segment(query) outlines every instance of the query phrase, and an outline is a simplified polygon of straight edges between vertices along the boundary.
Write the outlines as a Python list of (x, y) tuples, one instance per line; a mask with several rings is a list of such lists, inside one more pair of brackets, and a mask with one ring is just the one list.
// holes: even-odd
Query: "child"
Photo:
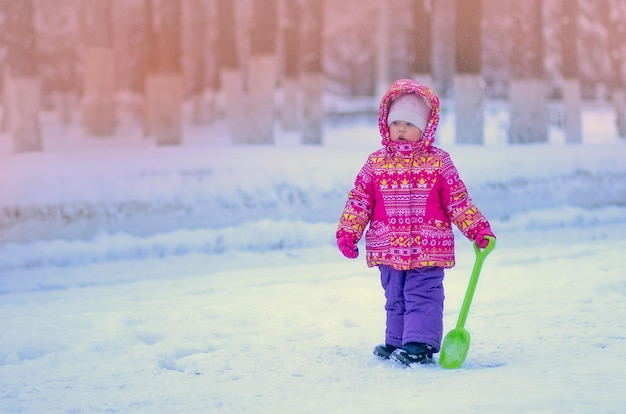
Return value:
[(379, 268), (386, 299), (386, 333), (385, 344), (378, 345), (373, 352), (376, 356), (406, 365), (432, 362), (432, 355), (440, 350), (443, 331), (444, 269), (455, 266), (453, 224), (470, 240), (474, 240), (483, 249), (490, 242), (485, 236), (493, 236), (488, 221), (472, 202), (448, 153), (434, 146), (435, 134), (439, 119), (439, 99), (431, 89), (409, 79), (402, 79), (393, 83), (380, 103), (379, 124), (383, 148), (371, 154), (357, 176), (336, 231), (338, 249), (348, 258), (356, 258), (359, 254), (357, 244), (365, 232), (367, 266)]

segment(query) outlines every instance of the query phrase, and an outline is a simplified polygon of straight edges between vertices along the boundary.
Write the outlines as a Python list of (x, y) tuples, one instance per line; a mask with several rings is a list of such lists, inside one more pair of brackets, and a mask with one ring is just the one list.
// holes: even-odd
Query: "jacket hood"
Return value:
[(440, 118), (440, 107), (439, 98), (432, 89), (411, 79), (399, 79), (393, 83), (382, 99), (380, 104), (378, 122), (379, 120), (379, 128), (382, 139), (382, 145), (386, 148), (392, 148), (387, 120), (391, 104), (394, 99), (403, 94), (412, 93), (417, 95), (424, 100), (431, 109), (431, 113), (422, 135), (422, 139), (413, 145), (422, 150), (431, 146), (435, 140), (435, 134)]

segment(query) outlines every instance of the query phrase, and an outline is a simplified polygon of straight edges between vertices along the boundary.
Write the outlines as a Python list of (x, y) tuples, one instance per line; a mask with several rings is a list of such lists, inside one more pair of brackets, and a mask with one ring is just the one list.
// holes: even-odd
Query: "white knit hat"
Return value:
[(395, 121), (403, 121), (412, 123), (416, 126), (423, 132), (430, 117), (430, 108), (427, 104), (424, 99), (417, 95), (412, 93), (408, 93), (400, 96), (394, 100), (391, 104), (387, 120), (388, 125)]

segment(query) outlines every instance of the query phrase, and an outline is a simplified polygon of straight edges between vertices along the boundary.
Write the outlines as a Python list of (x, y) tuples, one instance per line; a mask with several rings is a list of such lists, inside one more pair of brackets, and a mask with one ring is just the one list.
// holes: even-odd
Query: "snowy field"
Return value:
[[(384, 337), (384, 298), (376, 270), (367, 268), (362, 257), (353, 261), (343, 258), (334, 245), (334, 229), (353, 178), (368, 154), (380, 146), (376, 126), (364, 124), (328, 126), (322, 147), (301, 147), (292, 135), (279, 133), (276, 147), (230, 147), (221, 128), (203, 129), (189, 127), (184, 148), (158, 148), (131, 129), (110, 140), (89, 139), (76, 130), (47, 125), (46, 153), (0, 156), (0, 413), (454, 413), (622, 413), (626, 402), (626, 262), (626, 143), (615, 138), (610, 112), (587, 111), (584, 119), (586, 144), (565, 146), (559, 129), (551, 130), (551, 144), (510, 147), (503, 145), (506, 120), (500, 112), (487, 114), (487, 147), (452, 146), (452, 115), (444, 116), (438, 141), (450, 152), (477, 205), (486, 213), (498, 238), (497, 247), (486, 260), (466, 326), (473, 336), (468, 357), (459, 371), (430, 366), (402, 369), (376, 359), (370, 352)], [(459, 237), (457, 244), (457, 267), (446, 272), (445, 332), (454, 327), (475, 257), (470, 242)]]

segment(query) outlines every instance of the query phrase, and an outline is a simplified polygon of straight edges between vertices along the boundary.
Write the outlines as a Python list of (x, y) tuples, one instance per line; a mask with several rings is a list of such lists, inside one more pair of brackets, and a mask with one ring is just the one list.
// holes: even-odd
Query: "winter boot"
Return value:
[(403, 348), (396, 348), (389, 356), (389, 358), (401, 365), (407, 367), (417, 363), (422, 364), (428, 364), (433, 362), (433, 347), (424, 343), (415, 343), (407, 343)]
[(398, 348), (392, 345), (382, 344), (378, 344), (375, 348), (373, 352), (374, 355), (381, 359), (389, 359), (391, 354)]

